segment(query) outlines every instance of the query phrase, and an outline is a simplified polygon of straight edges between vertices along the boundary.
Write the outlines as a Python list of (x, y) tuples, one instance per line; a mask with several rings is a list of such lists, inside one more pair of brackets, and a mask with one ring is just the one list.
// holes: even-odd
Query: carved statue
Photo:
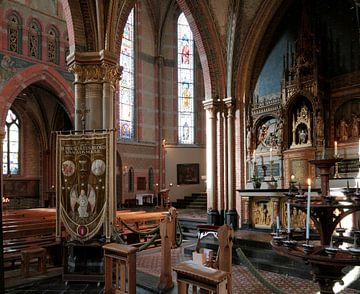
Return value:
[(299, 131), (299, 144), (306, 144), (307, 142), (307, 131), (303, 129), (302, 129), (300, 130)]
[(345, 119), (343, 117), (340, 121), (339, 130), (340, 141), (343, 142), (348, 140), (348, 125)]
[(268, 127), (266, 125), (262, 125), (260, 129), (259, 128), (258, 144), (262, 143), (265, 144), (264, 140), (265, 140), (267, 133)]
[(352, 114), (351, 129), (351, 136), (355, 138), (357, 138), (359, 135), (359, 127), (358, 125), (359, 119), (356, 114)]
[(281, 120), (279, 120), (276, 126), (277, 131), (276, 134), (276, 142), (278, 147), (281, 148), (282, 144), (283, 136), (283, 121)]
[(247, 129), (247, 140), (246, 138), (247, 150), (249, 152), (251, 152), (251, 139), (252, 135), (251, 133), (251, 129), (249, 126)]
[(322, 116), (320, 112), (320, 110), (317, 114), (316, 119), (316, 127), (317, 139), (320, 141), (322, 141), (324, 137), (324, 124)]

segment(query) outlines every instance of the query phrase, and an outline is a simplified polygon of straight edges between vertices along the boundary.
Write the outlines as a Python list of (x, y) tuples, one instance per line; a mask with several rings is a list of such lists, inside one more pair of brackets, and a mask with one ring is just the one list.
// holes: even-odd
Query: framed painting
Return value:
[(199, 184), (199, 164), (195, 163), (193, 164), (177, 164), (177, 185), (182, 185)]

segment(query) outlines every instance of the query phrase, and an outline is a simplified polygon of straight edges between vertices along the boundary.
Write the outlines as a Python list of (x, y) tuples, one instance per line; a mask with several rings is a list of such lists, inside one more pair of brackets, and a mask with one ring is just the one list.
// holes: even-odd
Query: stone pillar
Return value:
[[(2, 218), (3, 212), (2, 197), (4, 196), (3, 191), (3, 158), (1, 155), (0, 162), (0, 167), (1, 165), (0, 172), (0, 189), (1, 193), (0, 212), (0, 242), (1, 246), (0, 255), (0, 293), (5, 293), (4, 271), (4, 263), (3, 248), (2, 243), (3, 245), (3, 233)], [(3, 141), (5, 137), (6, 133), (4, 129), (0, 129), (0, 154), (3, 154)]]
[(158, 178), (160, 190), (165, 188), (165, 164), (163, 156), (164, 155), (163, 150), (165, 147), (165, 143), (164, 139), (162, 125), (163, 127), (163, 116), (162, 83), (163, 79), (162, 77), (163, 73), (164, 57), (160, 55), (156, 57), (157, 73), (157, 103), (158, 115), (157, 119), (158, 123), (158, 145), (157, 143), (158, 148), (159, 168), (159, 174)]
[(224, 221), (224, 222), (220, 224), (225, 224), (227, 223), (226, 218), (226, 214), (229, 208), (228, 197), (228, 184), (227, 186), (228, 178), (228, 171), (227, 167), (228, 163), (228, 155), (227, 151), (228, 145), (228, 138), (227, 113), (226, 109), (222, 111), (223, 121), (223, 144), (222, 148), (223, 156), (223, 187), (222, 200), (224, 205), (223, 206), (223, 211), (221, 211), (221, 215)]
[(216, 132), (216, 119), (217, 105), (216, 101), (212, 100), (205, 100), (203, 104), (206, 111), (206, 157), (207, 169), (206, 173), (207, 179), (207, 199), (208, 219), (208, 223), (217, 225), (219, 222), (219, 211), (218, 211), (216, 195), (217, 195), (217, 171), (216, 173), (217, 161), (216, 152), (217, 148), (216, 139), (217, 139)]
[[(103, 50), (99, 52), (85, 52), (73, 54), (68, 57), (69, 70), (75, 74), (75, 130), (112, 130), (109, 142), (109, 174), (116, 175), (116, 139), (117, 133), (115, 130), (115, 90), (121, 75), (122, 69), (118, 64), (118, 57), (109, 51)], [(111, 228), (110, 224), (115, 216), (116, 204), (116, 177), (110, 175), (108, 184), (109, 194), (109, 198), (107, 199), (108, 207), (104, 228), (107, 241), (110, 241), (111, 233)]]
[(227, 156), (228, 160), (227, 164), (228, 172), (227, 171), (228, 176), (227, 180), (228, 202), (228, 209), (226, 213), (226, 223), (231, 226), (236, 230), (238, 226), (238, 217), (235, 205), (235, 153), (235, 138), (234, 117), (235, 101), (230, 97), (223, 100), (225, 104), (227, 109)]

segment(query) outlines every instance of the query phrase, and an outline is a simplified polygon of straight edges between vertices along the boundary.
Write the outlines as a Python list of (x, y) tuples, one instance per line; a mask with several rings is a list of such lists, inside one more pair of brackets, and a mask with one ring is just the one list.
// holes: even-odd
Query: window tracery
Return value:
[(13, 52), (20, 53), (21, 53), (22, 49), (21, 46), (22, 42), (21, 33), (22, 31), (21, 26), (21, 22), (20, 18), (16, 13), (12, 13), (9, 18), (8, 21), (8, 50)]
[(20, 125), (19, 120), (16, 114), (10, 109), (7, 114), (5, 128), (6, 133), (3, 144), (3, 174), (13, 174), (11, 175), (19, 174), (19, 160), (20, 138)]
[(47, 58), (48, 62), (58, 64), (59, 48), (59, 40), (57, 31), (53, 28), (52, 28), (48, 31), (47, 48)]
[(29, 47), (29, 56), (34, 58), (41, 59), (41, 33), (40, 26), (34, 21), (32, 21), (29, 27), (28, 40), (29, 44), (28, 49)]

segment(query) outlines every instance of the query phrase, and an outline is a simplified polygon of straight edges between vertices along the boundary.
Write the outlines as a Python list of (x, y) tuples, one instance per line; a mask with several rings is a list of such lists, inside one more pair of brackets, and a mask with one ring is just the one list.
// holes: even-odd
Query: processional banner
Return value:
[(104, 133), (98, 134), (94, 133), (88, 134), (82, 133), (69, 135), (59, 134), (57, 138), (57, 211), (67, 231), (73, 238), (81, 241), (85, 241), (90, 239), (98, 232), (102, 225), (106, 216), (107, 211), (109, 162), (109, 133)]

